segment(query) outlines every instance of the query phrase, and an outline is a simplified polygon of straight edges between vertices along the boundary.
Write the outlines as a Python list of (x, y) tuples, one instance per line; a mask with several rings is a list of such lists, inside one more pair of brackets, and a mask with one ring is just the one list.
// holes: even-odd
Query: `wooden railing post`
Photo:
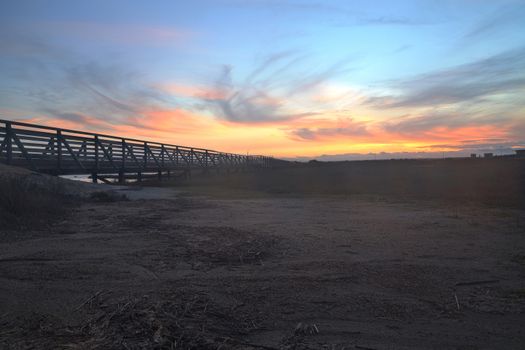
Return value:
[(126, 143), (124, 137), (121, 141), (121, 147), (122, 157), (121, 168), (119, 172), (119, 180), (118, 178), (119, 183), (124, 183), (124, 177), (126, 162)]
[(95, 156), (94, 154), (95, 160), (95, 164), (94, 169), (92, 175), (92, 182), (97, 184), (98, 180), (99, 158), (98, 156), (99, 142), (98, 135), (95, 135), (94, 138), (94, 148)]
[(144, 161), (144, 166), (142, 167), (146, 169), (148, 160), (148, 155), (147, 151), (148, 145), (147, 147), (147, 142), (144, 142), (143, 153), (144, 153), (143, 157)]
[(165, 161), (164, 159), (165, 147), (163, 143), (161, 146), (161, 168), (164, 169), (165, 167)]
[(12, 163), (12, 131), (12, 126), (10, 122), (5, 122), (6, 128), (6, 136), (5, 134), (6, 142), (6, 151), (7, 157), (6, 161), (8, 165)]
[(57, 137), (57, 172), (60, 173), (62, 168), (62, 136), (61, 131), (62, 130), (58, 129), (56, 139)]

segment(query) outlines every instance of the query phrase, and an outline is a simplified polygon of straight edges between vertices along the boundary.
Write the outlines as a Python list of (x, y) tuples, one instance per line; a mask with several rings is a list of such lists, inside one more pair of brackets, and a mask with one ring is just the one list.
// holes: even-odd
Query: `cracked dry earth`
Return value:
[[(42, 231), (3, 233), (0, 247), (0, 348), (11, 349), (150, 349), (523, 349), (525, 345), (525, 211), (471, 207), (454, 207), (419, 201), (396, 202), (357, 197), (342, 198), (330, 197), (288, 198), (284, 197), (214, 198), (192, 195), (181, 196), (174, 192), (159, 199), (139, 199), (110, 203), (86, 203), (75, 209), (68, 219)], [(302, 332), (299, 323), (317, 331)]]

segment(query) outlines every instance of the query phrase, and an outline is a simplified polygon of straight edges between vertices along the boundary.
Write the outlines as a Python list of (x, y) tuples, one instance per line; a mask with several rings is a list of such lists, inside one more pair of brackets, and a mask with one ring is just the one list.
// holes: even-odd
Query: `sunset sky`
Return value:
[(48, 1), (1, 0), (0, 8), (0, 118), (25, 121), (239, 153), (261, 154), (300, 159), (359, 159), (377, 157), (420, 157), (484, 152), (507, 153), (525, 145), (525, 1), (440, 0), (432, 1), (296, 1), (274, 0), (154, 1)]

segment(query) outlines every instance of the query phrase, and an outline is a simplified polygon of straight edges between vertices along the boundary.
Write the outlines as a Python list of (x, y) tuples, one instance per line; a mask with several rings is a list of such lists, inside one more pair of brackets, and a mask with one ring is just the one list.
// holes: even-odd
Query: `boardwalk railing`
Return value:
[(0, 162), (12, 165), (25, 167), (33, 170), (57, 175), (68, 174), (91, 174), (96, 181), (97, 174), (119, 174), (119, 180), (123, 179), (126, 173), (135, 173), (139, 176), (143, 173), (161, 173), (173, 170), (251, 168), (271, 167), (272, 163), (281, 161), (270, 157), (224, 153), (206, 149), (167, 144), (59, 128), (31, 124), (0, 119)]

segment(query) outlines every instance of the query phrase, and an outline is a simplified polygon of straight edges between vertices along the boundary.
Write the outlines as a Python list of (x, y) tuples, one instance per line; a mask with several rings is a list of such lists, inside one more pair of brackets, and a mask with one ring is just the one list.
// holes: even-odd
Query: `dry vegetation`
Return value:
[(249, 349), (251, 345), (241, 341), (237, 337), (247, 334), (258, 326), (252, 315), (236, 311), (234, 307), (224, 307), (208, 297), (205, 293), (171, 290), (161, 293), (155, 291), (156, 295), (145, 295), (141, 297), (132, 297), (112, 299), (110, 291), (99, 291), (81, 303), (75, 311), (82, 309), (86, 316), (83, 322), (74, 326), (62, 324), (60, 320), (52, 320), (46, 318), (23, 320), (23, 324), (4, 324), (7, 330), (1, 334), (10, 339), (17, 339), (16, 343), (11, 343), (9, 347), (16, 348), (34, 347), (37, 343), (39, 348), (53, 348), (58, 344), (71, 349), (215, 349), (219, 348), (232, 349), (238, 348)]
[(84, 201), (90, 201), (107, 202), (125, 200), (125, 196), (109, 190), (100, 190), (81, 184), (51, 176), (35, 173), (21, 169), (0, 165), (0, 225), (8, 229), (25, 230), (33, 228), (44, 228), (67, 216), (70, 210)]
[(66, 192), (63, 185), (60, 181), (49, 181), (44, 184), (34, 181), (28, 176), (24, 176), (0, 175), (0, 225), (12, 228), (24, 229), (33, 226), (44, 226), (66, 215), (67, 209), (74, 201), (74, 197)]
[(259, 172), (220, 174), (220, 176), (195, 174), (191, 180), (180, 185), (200, 187), (208, 185), (213, 188), (218, 188), (228, 194), (228, 190), (238, 190), (265, 193), (275, 195), (338, 195), (342, 196), (355, 195), (364, 195), (395, 199), (416, 199), (481, 204), (493, 206), (516, 207), (525, 208), (525, 160), (510, 158), (490, 159), (406, 160), (343, 162), (313, 162)]
[[(474, 163), (445, 163), (409, 162), (310, 164), (265, 172), (194, 176), (191, 182), (175, 187), (167, 182), (158, 199), (159, 188), (133, 187), (123, 191), (99, 191), (102, 187), (82, 186), (48, 177), (27, 174), (13, 178), (6, 188), (19, 190), (4, 194), (11, 204), (37, 191), (44, 206), (31, 204), (33, 215), (42, 215), (53, 202), (67, 203), (67, 209), (42, 225), (28, 225), (18, 234), (2, 225), (0, 232), (0, 349), (333, 349), (522, 349), (525, 339), (522, 333), (525, 311), (525, 239), (525, 213), (521, 206), (523, 200), (522, 163)], [(39, 179), (35, 182), (59, 181), (45, 190), (26, 179)], [(12, 211), (17, 220), (28, 222), (22, 215)], [(80, 196), (70, 198), (71, 189)], [(126, 192), (132, 200), (123, 200)]]

